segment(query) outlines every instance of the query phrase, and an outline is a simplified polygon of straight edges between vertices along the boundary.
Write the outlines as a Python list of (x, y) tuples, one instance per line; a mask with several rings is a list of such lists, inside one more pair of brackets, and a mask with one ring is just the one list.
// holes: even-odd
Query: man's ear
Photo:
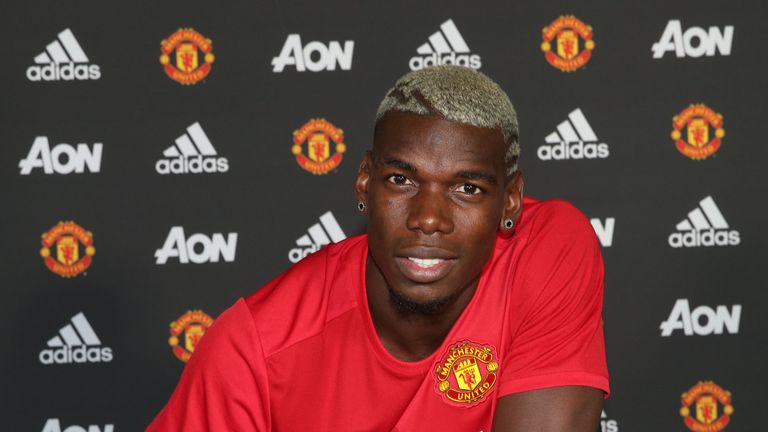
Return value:
[(524, 183), (522, 171), (518, 170), (507, 183), (504, 209), (502, 215), (502, 220), (499, 225), (503, 226), (503, 221), (507, 219), (512, 219), (516, 225), (523, 210), (523, 195)]
[(367, 206), (368, 204), (368, 188), (372, 173), (373, 167), (373, 156), (371, 151), (369, 149), (364, 156), (359, 166), (354, 188), (357, 201), (361, 202)]

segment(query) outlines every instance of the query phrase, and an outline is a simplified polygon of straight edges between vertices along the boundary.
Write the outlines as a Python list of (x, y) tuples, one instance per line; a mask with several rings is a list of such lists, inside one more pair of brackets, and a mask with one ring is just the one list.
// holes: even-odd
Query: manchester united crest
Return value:
[(341, 163), (343, 154), (346, 150), (343, 130), (336, 127), (325, 119), (312, 119), (293, 133), (293, 141), (292, 152), (296, 157), (297, 163), (304, 169), (314, 174), (325, 174), (336, 168)]
[(190, 27), (177, 31), (161, 42), (161, 51), (160, 62), (164, 67), (166, 74), (172, 79), (184, 85), (195, 84), (205, 78), (211, 72), (211, 66), (215, 59), (212, 49), (212, 41)]
[(192, 355), (197, 345), (207, 330), (213, 323), (213, 318), (201, 310), (189, 311), (170, 324), (170, 336), (168, 341), (173, 350), (173, 352), (178, 359), (186, 363)]
[(72, 221), (65, 221), (58, 224), (42, 235), (40, 254), (43, 258), (46, 266), (53, 272), (63, 277), (73, 277), (82, 273), (91, 265), (95, 250), (93, 243), (93, 234)]
[(493, 346), (479, 344), (469, 341), (464, 341), (450, 347), (435, 365), (434, 377), (436, 382), (436, 391), (443, 396), (446, 402), (466, 407), (473, 406), (483, 401), (493, 388), (497, 380), (499, 365)]
[(711, 381), (701, 381), (686, 392), (682, 394), (680, 414), (684, 419), (685, 424), (692, 432), (717, 432), (723, 430), (730, 423), (730, 418), (734, 411), (731, 393)]
[(713, 154), (720, 148), (725, 132), (723, 128), (723, 116), (703, 104), (693, 104), (673, 118), (673, 129), (671, 136), (675, 143), (677, 149), (684, 155), (692, 159), (697, 160), (706, 158)]
[(580, 68), (588, 62), (595, 47), (592, 28), (574, 16), (561, 16), (542, 30), (543, 36), (541, 47), (549, 64), (562, 71), (571, 72)]

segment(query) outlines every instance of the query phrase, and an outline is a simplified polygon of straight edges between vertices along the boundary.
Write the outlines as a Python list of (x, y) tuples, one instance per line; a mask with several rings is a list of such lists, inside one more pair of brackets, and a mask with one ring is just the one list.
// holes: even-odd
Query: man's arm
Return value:
[(595, 388), (580, 386), (561, 386), (516, 393), (504, 396), (499, 399), (495, 412), (492, 430), (498, 432), (594, 432), (599, 430), (599, 424), (604, 398), (603, 391)]

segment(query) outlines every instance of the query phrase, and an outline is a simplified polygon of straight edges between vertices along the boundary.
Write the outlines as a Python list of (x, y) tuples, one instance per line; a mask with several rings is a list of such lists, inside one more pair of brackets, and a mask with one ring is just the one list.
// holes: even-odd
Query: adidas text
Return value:
[(80, 312), (71, 318), (69, 323), (60, 329), (55, 337), (51, 338), (47, 343), (47, 348), (40, 351), (39, 356), (40, 362), (45, 365), (58, 364), (111, 362), (113, 358), (113, 353), (111, 347), (104, 347), (88, 321), (84, 314)]
[(95, 64), (90, 64), (87, 56), (69, 28), (57, 34), (57, 38), (46, 46), (45, 50), (34, 58), (35, 64), (27, 68), (26, 75), (30, 81), (50, 81), (97, 80), (102, 76), (99, 66)]
[(187, 128), (185, 133), (177, 138), (174, 144), (163, 152), (164, 158), (157, 161), (155, 167), (157, 172), (162, 175), (175, 174), (222, 173), (229, 171), (229, 163), (227, 158), (219, 156), (199, 122), (195, 122)]
[(34, 168), (42, 168), (46, 174), (58, 174), (85, 173), (86, 166), (91, 173), (98, 173), (100, 169), (101, 159), (103, 147), (102, 143), (94, 143), (91, 149), (87, 144), (81, 143), (77, 147), (64, 143), (57, 144), (51, 150), (47, 136), (41, 136), (36, 137), (26, 158), (19, 161), (20, 175), (29, 175)]
[(180, 157), (173, 159), (162, 159), (157, 161), (156, 166), (156, 171), (160, 174), (215, 173), (219, 172), (223, 173), (229, 170), (228, 160), (223, 157), (209, 157), (203, 158), (202, 156), (184, 157)]
[(536, 153), (540, 160), (594, 159), (609, 157), (609, 149), (607, 144), (598, 142), (598, 138), (594, 132), (580, 108), (576, 109), (569, 113), (567, 119), (559, 124), (554, 131), (545, 137), (546, 144), (539, 147)]
[(688, 299), (678, 299), (675, 304), (667, 320), (661, 323), (660, 327), (662, 337), (670, 337), (675, 330), (682, 330), (686, 336), (698, 335), (705, 336), (713, 334), (720, 335), (726, 330), (730, 334), (738, 334), (742, 307), (741, 305), (733, 305), (730, 310), (724, 305), (718, 305), (716, 309), (706, 306), (701, 306), (697, 307), (691, 312)]
[(694, 230), (683, 233), (678, 232), (670, 234), (668, 241), (670, 246), (674, 248), (686, 247), (717, 246), (735, 246), (740, 244), (740, 233), (735, 230), (721, 230), (709, 229), (707, 230)]
[(696, 58), (703, 56), (711, 57), (718, 53), (723, 56), (730, 56), (734, 31), (733, 25), (725, 26), (723, 30), (715, 26), (709, 27), (708, 31), (700, 27), (690, 27), (683, 33), (680, 20), (670, 20), (667, 25), (659, 41), (652, 45), (653, 58), (658, 59), (663, 57), (666, 52), (673, 51), (679, 59), (687, 56)]
[(106, 424), (103, 429), (96, 425), (90, 425), (86, 427), (76, 425), (72, 425), (62, 430), (60, 422), (58, 418), (52, 418), (47, 420), (42, 431), (43, 432), (114, 432), (114, 424)]
[(417, 48), (417, 56), (412, 57), (409, 62), (409, 66), (411, 70), (419, 70), (427, 67), (441, 65), (458, 65), (478, 69), (481, 67), (481, 57), (475, 54), (471, 54), (469, 48), (452, 19), (450, 19), (441, 24), (440, 28), (441, 29), (429, 36), (428, 41)]
[(219, 262), (221, 257), (226, 262), (233, 262), (235, 258), (238, 233), (228, 233), (226, 240), (222, 233), (214, 233), (211, 238), (204, 234), (193, 234), (187, 238), (182, 226), (175, 226), (171, 229), (163, 247), (155, 251), (156, 264), (163, 265), (170, 258), (178, 257), (180, 263), (185, 264), (191, 262), (197, 264)]
[(303, 46), (299, 34), (290, 34), (287, 38), (279, 56), (272, 58), (273, 73), (283, 72), (286, 66), (294, 66), (299, 73), (308, 70), (313, 72), (326, 71), (334, 71), (337, 65), (343, 70), (350, 70), (352, 65), (354, 41), (345, 41), (343, 50), (339, 41), (330, 41), (327, 46), (321, 42), (315, 41), (310, 42)]
[(600, 428), (601, 426), (600, 432), (619, 432), (619, 429), (617, 421), (612, 419), (609, 419), (604, 409), (601, 414)]
[(559, 144), (551, 145), (543, 145), (538, 148), (537, 155), (541, 160), (557, 160), (580, 159), (590, 159), (607, 158), (609, 155), (609, 149), (607, 144), (603, 143), (596, 144), (594, 143), (585, 144), (581, 141), (573, 143), (567, 143), (563, 142)]
[(113, 358), (113, 354), (111, 348), (107, 347), (95, 347), (79, 346), (75, 347), (66, 346), (55, 349), (45, 349), (40, 352), (39, 357), (40, 362), (47, 365), (54, 364), (89, 363), (110, 362)]

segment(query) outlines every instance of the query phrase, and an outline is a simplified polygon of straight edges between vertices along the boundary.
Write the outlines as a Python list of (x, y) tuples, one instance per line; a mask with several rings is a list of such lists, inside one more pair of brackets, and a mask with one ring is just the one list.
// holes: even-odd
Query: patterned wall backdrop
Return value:
[(119, 2), (16, 1), (0, 3), (2, 41), (0, 156), (2, 306), (2, 430), (46, 431), (141, 431), (165, 403), (200, 339), (221, 311), (317, 249), (365, 230), (351, 188), (359, 161), (371, 143), (374, 112), (387, 89), (405, 72), (437, 64), (460, 64), (483, 71), (503, 85), (519, 113), (527, 196), (569, 199), (591, 219), (606, 260), (605, 323), (613, 392), (603, 412), (602, 431), (765, 431), (767, 326), (765, 252), (768, 187), (762, 175), (768, 151), (764, 141), (767, 96), (765, 30), (768, 6), (759, 1), (616, 1), (362, 2), (351, 1)]

